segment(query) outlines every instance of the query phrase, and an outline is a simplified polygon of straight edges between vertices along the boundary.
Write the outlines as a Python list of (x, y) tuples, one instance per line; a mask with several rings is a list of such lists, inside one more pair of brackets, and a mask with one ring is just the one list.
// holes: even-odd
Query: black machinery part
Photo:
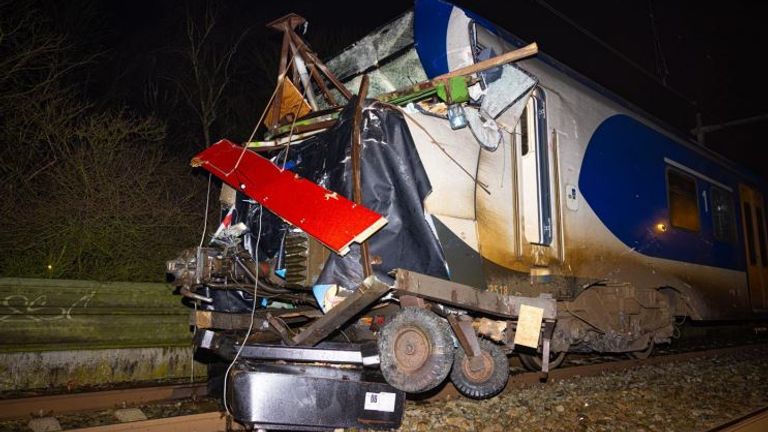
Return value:
[(333, 430), (338, 428), (375, 429), (395, 429), (401, 425), (405, 402), (405, 394), (388, 385), (376, 370), (360, 368), (341, 368), (318, 366), (253, 362), (243, 362), (229, 373), (226, 397), (233, 417), (238, 421), (254, 429), (281, 430)]
[[(537, 372), (542, 370), (542, 353), (534, 354), (519, 353), (518, 355), (521, 363), (526, 370)], [(563, 362), (566, 356), (566, 352), (553, 353), (550, 353), (549, 369), (551, 370), (559, 367)]]
[(632, 351), (627, 353), (631, 359), (644, 360), (650, 357), (654, 353), (655, 345), (652, 337), (648, 345), (645, 349), (638, 351)]

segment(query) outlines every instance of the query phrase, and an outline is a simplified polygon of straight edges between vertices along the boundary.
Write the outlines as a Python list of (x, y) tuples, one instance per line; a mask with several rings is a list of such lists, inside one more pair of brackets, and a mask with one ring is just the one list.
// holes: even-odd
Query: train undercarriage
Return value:
[[(673, 336), (673, 318), (665, 295), (655, 290), (638, 290), (629, 286), (592, 286), (573, 301), (557, 301), (549, 294), (527, 297), (498, 294), (403, 269), (395, 269), (392, 283), (384, 283), (374, 275), (365, 279), (356, 290), (334, 299), (334, 305), (323, 312), (322, 302), (305, 286), (290, 284), (270, 271), (267, 263), (258, 263), (236, 242), (225, 245), (189, 249), (168, 264), (168, 273), (184, 297), (199, 304), (192, 317), (197, 330), (195, 345), (236, 366), (225, 377), (229, 390), (224, 396), (236, 420), (262, 428), (305, 427), (396, 427), (400, 422), (406, 393), (429, 392), (449, 380), (466, 397), (481, 399), (491, 397), (503, 390), (509, 376), (508, 355), (518, 355), (525, 368), (541, 371), (544, 378), (550, 369), (559, 365), (566, 352), (632, 352), (638, 358), (650, 353), (654, 343), (666, 342)], [(275, 410), (275, 401), (294, 402), (301, 392), (306, 408), (292, 414)], [(237, 314), (223, 306), (230, 295), (252, 305), (250, 313), (243, 307)], [(344, 394), (346, 398), (328, 406), (319, 402), (333, 394)]]

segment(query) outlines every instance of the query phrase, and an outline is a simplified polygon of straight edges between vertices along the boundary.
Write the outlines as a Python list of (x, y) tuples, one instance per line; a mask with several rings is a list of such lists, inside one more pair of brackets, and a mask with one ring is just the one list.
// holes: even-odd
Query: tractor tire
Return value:
[(451, 381), (460, 393), (470, 398), (477, 399), (485, 399), (494, 396), (503, 390), (509, 378), (509, 367), (508, 358), (497, 345), (485, 339), (480, 339), (480, 344), (483, 367), (479, 370), (473, 371), (468, 357), (463, 349), (459, 348), (456, 353), (451, 374)]
[(384, 377), (389, 384), (398, 389), (410, 393), (418, 393), (430, 390), (442, 383), (449, 374), (454, 356), (454, 343), (448, 323), (432, 312), (423, 309), (407, 307), (403, 309), (388, 323), (383, 326), (378, 336), (378, 344), (381, 370)]

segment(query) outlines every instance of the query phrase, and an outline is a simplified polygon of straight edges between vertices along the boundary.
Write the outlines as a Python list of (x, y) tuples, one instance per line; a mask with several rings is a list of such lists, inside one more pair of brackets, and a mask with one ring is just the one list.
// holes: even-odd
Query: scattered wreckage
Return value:
[[(265, 120), (272, 140), (240, 146), (224, 139), (197, 155), (191, 162), (221, 179), (237, 197), (210, 246), (190, 249), (167, 266), (182, 295), (199, 304), (194, 314), (197, 346), (239, 363), (228, 375), (226, 401), (236, 420), (261, 427), (398, 427), (406, 394), (432, 390), (449, 378), (461, 392), (472, 398), (487, 398), (501, 392), (509, 375), (507, 355), (517, 346), (548, 352), (557, 312), (555, 299), (546, 293), (535, 297), (504, 295), (450, 281), (441, 245), (422, 203), (432, 189), (399, 105), (436, 96), (453, 103), (467, 102), (467, 86), (477, 81), (471, 75), (536, 53), (536, 44), (447, 76), (371, 100), (366, 98), (368, 82), (365, 78), (357, 96), (350, 95), (293, 30), (303, 19), (291, 14), (269, 25), (284, 32), (285, 41), (278, 88)], [(323, 73), (349, 103), (340, 107), (319, 73)], [(310, 94), (319, 87), (330, 109), (320, 111)], [(314, 83), (288, 79), (288, 63), (299, 78), (309, 68)], [(283, 403), (303, 409), (274, 410)], [(539, 368), (547, 372), (549, 355)], [(300, 86), (307, 93), (296, 96)], [(286, 132), (294, 138), (283, 142)]]
[[(284, 34), (277, 87), (258, 125), (267, 128), (263, 138), (239, 145), (223, 139), (194, 157), (192, 162), (223, 181), (221, 200), (226, 216), (209, 245), (190, 249), (167, 265), (179, 293), (195, 305), (196, 347), (213, 352), (231, 363), (225, 378), (225, 404), (236, 420), (260, 428), (394, 428), (400, 424), (406, 393), (425, 393), (450, 380), (464, 396), (481, 399), (497, 395), (508, 381), (508, 355), (517, 354), (526, 367), (546, 373), (561, 362), (566, 352), (615, 352), (647, 357), (655, 344), (671, 340), (677, 315), (703, 319), (727, 318), (743, 311), (741, 273), (717, 272), (717, 265), (673, 258), (659, 226), (659, 215), (668, 214), (675, 227), (673, 210), (640, 207), (631, 215), (621, 216), (607, 201), (636, 193), (596, 196), (594, 190), (619, 186), (599, 176), (607, 167), (604, 155), (617, 151), (634, 155), (616, 170), (643, 169), (634, 150), (600, 147), (601, 128), (610, 128), (611, 138), (642, 135), (661, 141), (661, 133), (630, 118), (630, 112), (551, 59), (529, 60), (539, 52), (536, 44), (524, 44), (476, 15), (439, 0), (417, 0), (414, 9), (363, 39), (325, 65), (294, 30), (306, 21), (293, 13), (268, 25)], [(694, 153), (683, 143), (664, 138), (662, 148)], [(664, 185), (647, 193), (666, 198)], [(661, 172), (669, 159), (661, 155)]]

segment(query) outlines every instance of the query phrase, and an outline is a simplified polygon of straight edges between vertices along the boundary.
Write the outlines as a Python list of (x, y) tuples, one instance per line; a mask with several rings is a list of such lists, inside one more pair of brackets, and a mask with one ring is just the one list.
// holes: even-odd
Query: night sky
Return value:
[[(675, 127), (687, 131), (695, 126), (696, 112), (701, 113), (704, 125), (720, 123), (766, 113), (764, 102), (768, 96), (765, 71), (757, 65), (768, 41), (764, 20), (768, 15), (768, 4), (764, 2), (732, 1), (727, 3), (650, 1), (622, 1), (592, 0), (588, 2), (518, 0), (503, 2), (457, 2), (526, 40), (538, 42), (542, 50)], [(100, 2), (84, 2), (99, 11), (89, 23), (78, 23), (78, 2), (52, 3), (57, 15), (70, 34), (81, 36), (84, 43), (104, 52), (105, 58), (94, 71), (88, 90), (95, 98), (107, 95), (122, 99), (130, 109), (142, 110), (137, 96), (143, 83), (172, 59), (167, 54), (181, 35), (186, 9), (201, 2), (111, 0)], [(412, 6), (412, 2), (400, 0), (381, 2), (332, 2), (300, 1), (264, 2), (237, 0), (214, 3), (219, 13), (218, 31), (232, 35), (249, 30), (234, 61), (239, 64), (233, 87), (242, 89), (236, 94), (253, 94), (244, 104), (251, 104), (255, 116), (260, 112), (263, 95), (253, 93), (254, 86), (268, 88), (275, 78), (254, 67), (254, 53), (277, 53), (280, 36), (264, 28), (264, 24), (291, 11), (306, 17), (310, 23), (306, 37), (324, 59), (374, 28), (387, 22)], [(768, 120), (707, 135), (707, 145), (766, 177), (768, 172), (761, 156)], [(586, 35), (586, 30), (619, 52), (646, 72), (639, 70)], [(582, 30), (576, 28), (565, 19), (574, 21)]]

